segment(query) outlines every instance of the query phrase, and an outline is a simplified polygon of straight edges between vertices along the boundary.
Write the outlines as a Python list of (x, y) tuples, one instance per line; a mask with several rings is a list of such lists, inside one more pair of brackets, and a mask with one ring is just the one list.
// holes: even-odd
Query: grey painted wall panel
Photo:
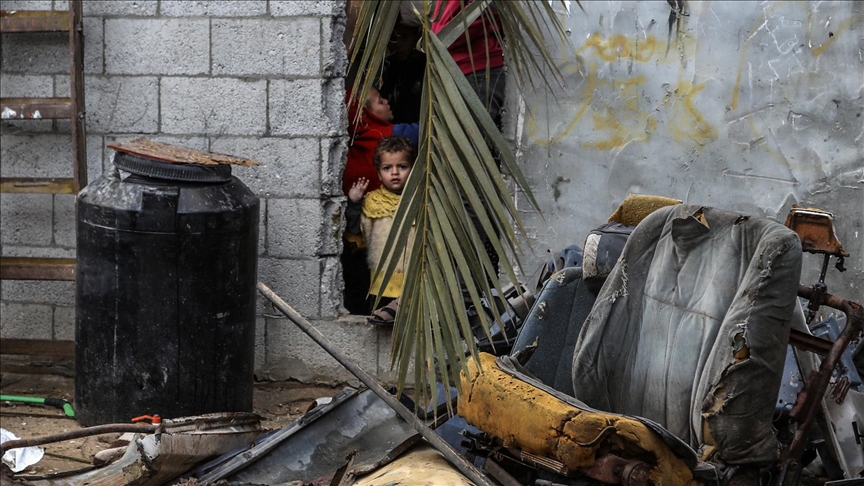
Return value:
[[(685, 15), (669, 35), (669, 5), (663, 1), (615, 2), (583, 2), (584, 14), (573, 4), (571, 17), (561, 14), (569, 33), (567, 49), (556, 51), (566, 87), (553, 93), (542, 89), (526, 93), (524, 115), (511, 95), (508, 123), (522, 150), (522, 166), (537, 197), (545, 220), (529, 210), (523, 214), (535, 252), (528, 261), (547, 260), (546, 250), (582, 243), (589, 230), (604, 222), (628, 193), (655, 194), (783, 221), (792, 204), (817, 206), (836, 213), (837, 236), (850, 254), (846, 273), (829, 272), (828, 289), (848, 298), (864, 299), (864, 92), (864, 2), (686, 2)], [(806, 258), (803, 278), (810, 284), (818, 278), (819, 258)]]

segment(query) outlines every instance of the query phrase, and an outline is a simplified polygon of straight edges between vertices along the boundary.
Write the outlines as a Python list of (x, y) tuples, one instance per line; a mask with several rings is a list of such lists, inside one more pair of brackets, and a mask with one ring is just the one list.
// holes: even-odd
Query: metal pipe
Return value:
[(0, 447), (0, 455), (11, 449), (41, 445), (68, 440), (103, 434), (112, 433), (130, 432), (137, 433), (153, 433), (161, 426), (157, 425), (121, 424), (107, 424), (102, 425), (73, 430), (62, 433), (26, 439), (11, 440), (3, 443)]
[(858, 334), (864, 330), (864, 309), (860, 304), (837, 297), (802, 285), (799, 286), (798, 295), (813, 301), (819, 306), (826, 305), (842, 311), (847, 315), (847, 324), (821, 363), (818, 372), (811, 373), (807, 378), (807, 382), (803, 394), (803, 402), (800, 407), (796, 405), (792, 413), (800, 424), (789, 447), (784, 453), (783, 458), (799, 461), (804, 451), (809, 431), (820, 403), (824, 396), (834, 369), (843, 353), (853, 339), (857, 338)]
[(271, 302), (274, 306), (363, 383), (396, 412), (400, 417), (413, 426), (416, 431), (462, 473), (479, 486), (494, 486), (492, 482), (478, 469), (455, 451), (449, 444), (423, 423), (410, 411), (380, 385), (377, 380), (363, 370), (340, 349), (334, 345), (320, 332), (269, 288), (260, 281), (257, 285), (259, 292)]

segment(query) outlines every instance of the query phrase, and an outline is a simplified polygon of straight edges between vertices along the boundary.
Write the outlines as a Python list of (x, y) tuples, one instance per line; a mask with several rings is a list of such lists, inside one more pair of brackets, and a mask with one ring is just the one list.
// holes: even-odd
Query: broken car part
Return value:
[(555, 462), (560, 464), (558, 473), (565, 475), (593, 466), (603, 450), (621, 454), (623, 458), (655, 457), (650, 476), (655, 485), (689, 485), (693, 479), (690, 469), (697, 461), (696, 454), (682, 442), (651, 421), (598, 411), (539, 382), (520, 372), (509, 357), (496, 358), (481, 352), (482, 367), (470, 359), (468, 375), (462, 374), (463, 392), (459, 397), (459, 411), (467, 422), (496, 437), (506, 438), (504, 445), (534, 456), (538, 465), (548, 468), (545, 464)]
[[(229, 484), (278, 484), (297, 480), (309, 482), (332, 473), (345, 464), (345, 458), (355, 451), (359, 451), (353, 458), (352, 473), (358, 475), (374, 470), (396, 458), (420, 439), (416, 431), (370, 390), (358, 392), (352, 390), (348, 393), (340, 392), (331, 404), (314, 409), (309, 413), (283, 430), (294, 429), (289, 435), (281, 431), (268, 437), (223, 465), (198, 476), (198, 483), (212, 483), (223, 479)], [(313, 420), (308, 419), (312, 415), (317, 417)]]
[(378, 382), (351, 360), (338, 348), (331, 343), (314, 327), (270, 289), (264, 284), (259, 282), (257, 288), (279, 311), (287, 317), (362, 382), (380, 398), (398, 413), (402, 418), (413, 426), (415, 430), (461, 472), (479, 486), (493, 485), (478, 469), (457, 454), (454, 449), (422, 422), (393, 396), (384, 389)]

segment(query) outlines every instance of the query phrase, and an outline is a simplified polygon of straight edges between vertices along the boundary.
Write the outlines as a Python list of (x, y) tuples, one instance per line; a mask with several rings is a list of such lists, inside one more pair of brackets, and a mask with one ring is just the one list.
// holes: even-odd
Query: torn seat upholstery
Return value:
[(690, 205), (674, 205), (657, 210), (642, 221), (627, 241), (622, 255), (601, 290), (576, 343), (573, 362), (574, 396), (595, 409), (649, 418), (700, 452), (703, 460), (726, 464), (769, 463), (777, 460), (779, 448), (771, 422), (782, 373), (801, 266), (801, 242), (796, 234), (781, 224), (721, 210)]
[(479, 353), (479, 364), (472, 359), (468, 361), (467, 373), (461, 373), (462, 391), (458, 398), (458, 412), (469, 423), (502, 440), (504, 446), (556, 460), (568, 470), (574, 472), (591, 467), (602, 454), (611, 453), (627, 458), (644, 460), (653, 467), (649, 476), (652, 484), (659, 486), (688, 486), (696, 484), (690, 470), (697, 462), (696, 454), (685, 444), (649, 420), (598, 411), (573, 398), (555, 390), (532, 377), (509, 356), (495, 357), (486, 353)]

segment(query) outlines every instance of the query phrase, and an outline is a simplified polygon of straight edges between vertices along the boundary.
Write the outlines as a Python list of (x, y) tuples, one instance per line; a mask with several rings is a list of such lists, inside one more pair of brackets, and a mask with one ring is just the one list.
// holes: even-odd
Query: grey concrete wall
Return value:
[[(261, 167), (235, 169), (234, 173), (261, 197), (259, 277), (299, 311), (328, 330), (328, 334), (372, 372), (389, 367), (387, 334), (358, 321), (340, 320), (342, 275), (339, 263), (342, 196), (340, 179), (346, 151), (346, 117), (343, 100), (346, 59), (343, 45), (344, 1), (249, 0), (245, 1), (84, 0), (87, 148), (90, 181), (110, 167), (113, 153), (106, 145), (142, 137), (203, 150), (239, 155), (261, 161)], [(8, 256), (72, 257), (75, 253), (74, 197), (70, 196), (2, 194), (2, 255)], [(74, 282), (2, 281), (2, 337), (70, 339), (74, 338)], [(4, 35), (2, 41), (2, 97), (69, 95), (67, 34)], [(337, 380), (350, 376), (261, 301), (257, 324), (256, 371), (261, 378)], [(40, 121), (2, 122), (2, 176), (71, 176), (69, 122)], [(66, 10), (68, 2), (3, 0), (3, 10)]]
[[(571, 15), (560, 14), (568, 33), (566, 50), (551, 42), (567, 88), (528, 90), (521, 108), (515, 95), (510, 97), (509, 130), (521, 153), (521, 163), (542, 209), (542, 218), (519, 199), (534, 251), (528, 261), (548, 260), (547, 249), (558, 249), (574, 243), (582, 246), (589, 230), (603, 223), (629, 193), (664, 195), (685, 201), (784, 221), (791, 204), (820, 207), (835, 213), (837, 235), (847, 251), (846, 272), (828, 271), (828, 290), (844, 297), (864, 301), (864, 2), (687, 1), (679, 32), (668, 35), (669, 4), (656, 1), (582, 2), (584, 13), (573, 3)], [(805, 255), (803, 281), (813, 283), (817, 280), (821, 257)]]

